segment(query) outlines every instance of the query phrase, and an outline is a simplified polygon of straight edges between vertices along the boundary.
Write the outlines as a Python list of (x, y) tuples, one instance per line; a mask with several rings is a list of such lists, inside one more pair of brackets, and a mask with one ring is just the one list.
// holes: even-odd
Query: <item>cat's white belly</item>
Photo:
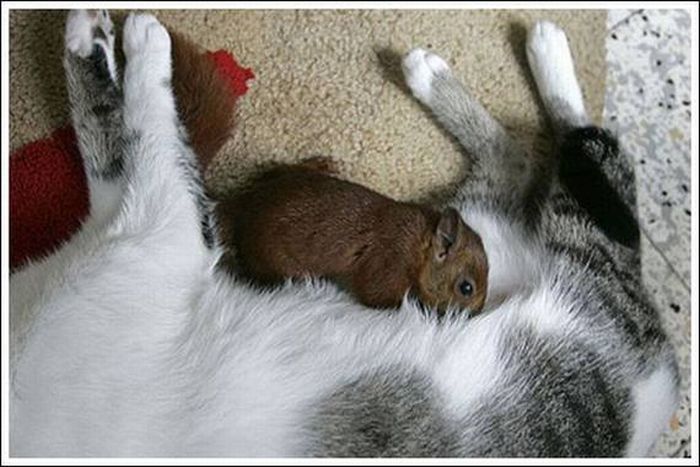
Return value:
[[(196, 326), (199, 334), (192, 336), (192, 342), (199, 342), (203, 347), (189, 350), (203, 359), (186, 370), (194, 375), (195, 386), (193, 398), (211, 394), (211, 410), (197, 424), (197, 433), (190, 440), (189, 454), (301, 455), (305, 442), (303, 429), (319, 400), (342, 385), (381, 368), (400, 367), (417, 371), (429, 377), (440, 395), (442, 409), (456, 420), (477, 409), (479, 403), (502, 390), (504, 379), (511, 370), (502, 342), (509, 329), (526, 327), (538, 334), (568, 336), (579, 330), (582, 337), (588, 331), (574, 316), (575, 307), (543, 278), (539, 285), (533, 283), (530, 293), (511, 297), (497, 309), (472, 319), (459, 318), (442, 322), (422, 315), (413, 302), (405, 302), (398, 314), (365, 309), (330, 284), (293, 285), (266, 296), (242, 287), (217, 287), (205, 299), (211, 306), (201, 314), (210, 317)], [(198, 360), (191, 355), (182, 359), (194, 362)]]
[[(526, 326), (539, 334), (582, 335), (592, 332), (575, 318), (574, 307), (544, 276), (531, 284), (529, 292), (517, 294), (482, 316), (442, 324), (424, 317), (412, 302), (406, 302), (399, 313), (389, 313), (366, 309), (328, 283), (293, 285), (265, 295), (222, 276), (203, 280), (184, 296), (159, 309), (129, 300), (105, 303), (94, 296), (78, 302), (68, 286), (65, 295), (51, 301), (51, 318), (39, 319), (13, 371), (11, 451), (15, 455), (267, 456), (302, 455), (306, 445), (305, 426), (318, 401), (339, 386), (380, 368), (404, 366), (428, 375), (444, 401), (443, 409), (457, 418), (473, 409), (475, 401), (498, 392), (509, 365), (499, 350), (504, 330)], [(640, 453), (656, 433), (645, 433), (647, 416), (637, 415), (629, 454)], [(663, 373), (642, 384), (634, 397), (640, 408), (659, 386), (667, 387), (669, 379)], [(659, 406), (674, 405), (667, 393), (661, 394)]]
[[(206, 409), (197, 413), (187, 442), (183, 444), (186, 455), (237, 455), (252, 456), (301, 455), (305, 445), (304, 428), (320, 399), (342, 385), (381, 368), (402, 367), (429, 376), (445, 403), (444, 410), (458, 417), (472, 409), (472, 403), (496, 390), (507, 366), (498, 349), (503, 328), (523, 325), (528, 317), (521, 307), (526, 301), (541, 305), (541, 298), (515, 300), (504, 305), (502, 309), (475, 319), (458, 319), (451, 323), (440, 323), (421, 314), (413, 303), (406, 302), (398, 314), (365, 309), (330, 284), (309, 284), (302, 287), (294, 285), (266, 296), (242, 287), (231, 290), (222, 287), (203, 298), (211, 305), (200, 314), (209, 318), (200, 322), (191, 338), (192, 347), (175, 359), (192, 363), (181, 372), (192, 375), (191, 397), (206, 401)], [(568, 313), (568, 307), (561, 307), (561, 313)]]
[(128, 294), (111, 294), (112, 301), (100, 300), (99, 287), (85, 296), (66, 286), (65, 295), (58, 294), (35, 324), (13, 374), (12, 454), (55, 455), (194, 455), (269, 456), (299, 454), (304, 444), (303, 426), (315, 401), (338, 386), (366, 373), (387, 366), (404, 365), (430, 375), (451, 410), (458, 414), (468, 410), (471, 402), (493, 390), (502, 374), (504, 363), (498, 358), (498, 339), (503, 327), (518, 325), (528, 314), (519, 309), (522, 301), (510, 301), (485, 316), (444, 325), (422, 316), (414, 304), (407, 301), (398, 314), (364, 308), (330, 284), (293, 285), (267, 295), (231, 282), (221, 275), (216, 281), (203, 281), (186, 295), (178, 296), (174, 289), (168, 304), (130, 300)]
[[(15, 455), (121, 455), (125, 452), (152, 453), (155, 446), (178, 441), (169, 436), (167, 414), (176, 406), (179, 395), (171, 390), (171, 372), (167, 365), (175, 336), (184, 330), (193, 299), (193, 286), (205, 277), (210, 260), (205, 254), (174, 255), (167, 251), (159, 251), (160, 238), (153, 236), (138, 243), (120, 244), (115, 240), (112, 248), (103, 248), (93, 252), (81, 233), (81, 243), (70, 244), (53, 256), (16, 274), (10, 283), (12, 352), (11, 395), (11, 452)], [(67, 250), (82, 247), (84, 251), (77, 255)], [(194, 244), (185, 252), (204, 248)], [(41, 272), (52, 266), (56, 269), (51, 272)]]
[[(400, 366), (428, 375), (443, 401), (443, 410), (457, 419), (474, 408), (479, 399), (499, 392), (510, 363), (503, 357), (500, 340), (507, 330), (523, 326), (539, 334), (583, 337), (596, 331), (577, 319), (576, 306), (553, 285), (551, 271), (535, 258), (537, 245), (496, 220), (472, 214), (470, 221), (483, 233), (491, 262), (490, 291), (501, 291), (507, 299), (492, 302), (489, 311), (475, 318), (439, 323), (422, 315), (413, 303), (405, 302), (398, 314), (367, 309), (328, 283), (295, 284), (267, 294), (233, 282), (222, 274), (210, 275), (209, 264), (191, 264), (178, 275), (164, 274), (154, 262), (131, 269), (124, 264), (98, 269), (73, 283), (60, 284), (48, 291), (50, 300), (15, 297), (12, 303), (42, 307), (41, 313), (23, 313), (37, 318), (13, 367), (11, 454), (15, 455), (130, 456), (266, 456), (302, 455), (307, 446), (306, 425), (319, 401), (337, 388), (377, 369)], [(109, 271), (125, 271), (130, 284), (115, 282)], [(649, 437), (642, 433), (632, 442), (631, 453)], [(149, 292), (148, 285), (159, 270), (159, 289)], [(31, 290), (17, 285), (16, 291), (23, 295)], [(642, 388), (637, 400), (649, 392)]]
[[(300, 454), (305, 442), (303, 426), (316, 401), (339, 386), (376, 369), (400, 364), (429, 376), (445, 401), (447, 411), (458, 415), (470, 410), (470, 404), (497, 388), (506, 364), (499, 355), (499, 337), (505, 328), (533, 323), (544, 332), (553, 332), (568, 322), (569, 309), (547, 285), (541, 263), (535, 260), (536, 246), (504, 222), (477, 213), (465, 216), (482, 235), (490, 260), (489, 292), (509, 297), (507, 301), (490, 300), (490, 311), (472, 320), (461, 319), (448, 324), (425, 318), (412, 302), (405, 302), (399, 313), (368, 310), (330, 284), (292, 285), (269, 294), (250, 289), (221, 274), (210, 275), (214, 255), (201, 254), (202, 263), (172, 265), (173, 258), (161, 262), (157, 253), (158, 238), (148, 250), (150, 260), (144, 263), (136, 252), (107, 253), (86, 263), (78, 273), (67, 267), (69, 277), (51, 284), (39, 299), (15, 297), (16, 308), (37, 307), (42, 310), (17, 313), (37, 317), (13, 369), (13, 425), (12, 450), (15, 455), (128, 455), (269, 456)], [(15, 283), (18, 295), (32, 293), (31, 289)]]

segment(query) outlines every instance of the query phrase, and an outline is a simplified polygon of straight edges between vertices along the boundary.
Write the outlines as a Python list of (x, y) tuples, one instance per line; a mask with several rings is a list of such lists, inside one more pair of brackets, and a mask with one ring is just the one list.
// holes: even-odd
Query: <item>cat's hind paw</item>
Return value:
[(147, 14), (135, 14), (131, 13), (128, 17), (125, 23), (123, 37), (123, 49), (127, 60), (138, 54), (145, 54), (163, 56), (170, 57), (171, 42), (169, 34), (165, 28), (153, 15)]
[(102, 47), (107, 55), (113, 54), (114, 40), (114, 31), (113, 24), (107, 11), (105, 10), (71, 10), (68, 15), (65, 33), (65, 46), (68, 51), (77, 55), (82, 58), (86, 58), (92, 54), (95, 45)]

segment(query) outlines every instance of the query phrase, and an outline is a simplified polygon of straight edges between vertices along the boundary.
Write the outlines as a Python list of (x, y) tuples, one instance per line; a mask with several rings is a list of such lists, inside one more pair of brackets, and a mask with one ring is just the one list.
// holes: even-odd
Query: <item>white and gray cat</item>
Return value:
[[(440, 322), (407, 299), (397, 313), (380, 313), (362, 306), (331, 284), (315, 281), (261, 293), (215, 268), (219, 255), (210, 210), (173, 100), (169, 35), (152, 15), (130, 15), (122, 34), (126, 66), (120, 83), (114, 58), (114, 29), (106, 12), (73, 11), (67, 19), (65, 63), (70, 102), (91, 191), (91, 214), (78, 233), (55, 254), (14, 273), (10, 283), (10, 455), (15, 456), (456, 456), (645, 456), (675, 410), (679, 390), (675, 358), (641, 282), (633, 186), (628, 162), (607, 132), (589, 125), (564, 32), (549, 23), (538, 23), (529, 33), (527, 48), (530, 66), (563, 148), (552, 167), (536, 166), (462, 86), (441, 58), (417, 48), (404, 58), (404, 71), (411, 91), (462, 144), (475, 161), (452, 203), (482, 238), (490, 261), (488, 314), (471, 319), (457, 313)], [(609, 197), (608, 211), (597, 209), (599, 196)]]

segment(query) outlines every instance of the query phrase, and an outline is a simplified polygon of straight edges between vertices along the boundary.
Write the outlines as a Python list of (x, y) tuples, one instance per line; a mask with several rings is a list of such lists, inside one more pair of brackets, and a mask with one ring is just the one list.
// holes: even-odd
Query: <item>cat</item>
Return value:
[[(212, 207), (202, 192), (194, 156), (177, 115), (172, 89), (169, 34), (152, 15), (132, 14), (126, 20), (122, 39), (126, 63), (121, 86), (112, 67), (113, 42), (108, 14), (74, 10), (67, 18), (65, 64), (70, 103), (91, 190), (91, 213), (80, 231), (57, 252), (10, 276), (10, 334), (9, 447), (11, 457), (91, 456), (226, 457), (339, 456), (646, 456), (678, 404), (678, 377), (675, 356), (640, 278), (639, 251), (606, 235), (605, 215), (594, 222), (558, 180), (558, 172), (532, 162), (488, 113), (471, 97), (441, 57), (416, 48), (403, 59), (406, 80), (413, 93), (460, 142), (473, 158), (472, 168), (449, 203), (482, 238), (489, 261), (488, 312), (470, 319), (458, 314), (439, 320), (419, 313), (416, 301), (404, 300), (398, 313), (379, 313), (361, 305), (332, 284), (318, 280), (262, 292), (235, 281), (215, 266), (222, 252), (213, 229)], [(529, 64), (560, 140), (578, 151), (558, 157), (607, 158), (596, 169), (633, 214), (633, 191), (614, 182), (628, 163), (624, 153), (612, 150), (607, 132), (590, 127), (564, 32), (551, 23), (536, 23), (526, 40)]]
[(414, 294), (423, 303), (443, 314), (451, 306), (475, 314), (482, 310), (486, 295), (488, 264), (480, 237), (465, 224), (455, 209), (451, 208), (441, 213), (426, 205), (395, 201), (359, 184), (339, 179), (333, 160), (317, 156), (296, 164), (280, 165), (264, 171), (250, 182), (244, 191), (216, 199), (216, 218), (224, 253), (223, 258), (225, 266), (260, 285), (270, 286), (288, 279), (310, 276), (332, 278), (368, 307), (389, 309), (399, 307), (406, 293)]

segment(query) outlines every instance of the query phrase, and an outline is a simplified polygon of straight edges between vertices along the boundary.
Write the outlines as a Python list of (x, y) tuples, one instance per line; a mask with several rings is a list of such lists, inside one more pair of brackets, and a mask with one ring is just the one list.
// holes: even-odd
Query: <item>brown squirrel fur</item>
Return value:
[(345, 287), (366, 305), (379, 308), (398, 307), (407, 291), (413, 293), (425, 304), (443, 312), (449, 305), (480, 311), (486, 298), (488, 263), (480, 237), (464, 223), (455, 209), (449, 209), (442, 213), (423, 205), (395, 201), (360, 185), (339, 179), (330, 174), (332, 165), (327, 159), (316, 158), (300, 164), (280, 166), (264, 172), (254, 180), (244, 192), (218, 202), (217, 217), (226, 251), (222, 263), (260, 284), (276, 284), (288, 278), (315, 276), (331, 278)]
[(231, 135), (234, 127), (234, 112), (236, 97), (218, 71), (214, 63), (203, 52), (201, 48), (179, 33), (170, 31), (172, 46), (173, 76), (172, 83), (180, 118), (187, 131), (190, 143), (196, 155), (201, 169), (204, 171)]

